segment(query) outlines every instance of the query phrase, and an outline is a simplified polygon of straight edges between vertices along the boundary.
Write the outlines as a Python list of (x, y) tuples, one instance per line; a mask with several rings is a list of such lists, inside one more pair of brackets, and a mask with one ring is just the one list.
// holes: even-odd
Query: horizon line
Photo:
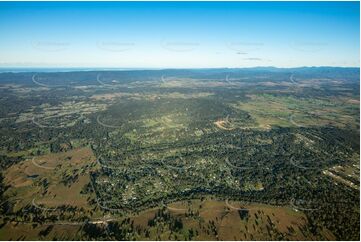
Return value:
[(339, 66), (321, 65), (316, 65), (308, 66), (306, 65), (289, 67), (277, 66), (258, 65), (260, 66), (255, 66), (233, 67), (116, 67), (94, 66), (75, 66), (71, 67), (67, 66), (60, 66), (56, 67), (50, 66), (0, 66), (0, 69), (112, 69), (135, 70), (157, 70), (178, 69), (178, 70), (185, 69), (241, 69), (264, 68), (286, 69), (307, 68), (360, 68), (360, 66), (345, 66), (337, 65)]

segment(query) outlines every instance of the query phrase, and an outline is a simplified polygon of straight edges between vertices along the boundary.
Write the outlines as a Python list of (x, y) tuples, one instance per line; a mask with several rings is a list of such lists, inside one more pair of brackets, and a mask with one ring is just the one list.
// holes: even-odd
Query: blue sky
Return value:
[(360, 23), (359, 2), (182, 2), (26, 2), (0, 2), (0, 67), (111, 67), (134, 68), (193, 68), (270, 66), (283, 67), (312, 66), (359, 66), (360, 60)]

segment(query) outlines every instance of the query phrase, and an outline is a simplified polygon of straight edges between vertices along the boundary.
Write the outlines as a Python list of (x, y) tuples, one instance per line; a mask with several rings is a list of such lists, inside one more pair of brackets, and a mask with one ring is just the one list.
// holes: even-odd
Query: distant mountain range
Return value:
[(53, 67), (0, 67), (0, 73), (9, 72), (65, 72), (91, 71), (171, 71), (190, 71), (188, 70), (197, 71), (203, 71), (207, 70), (207, 72), (211, 71), (216, 72), (236, 72), (241, 70), (244, 71), (257, 71), (278, 72), (293, 71), (291, 72), (313, 71), (317, 72), (321, 71), (350, 70), (358, 71), (361, 69), (358, 67), (331, 67), (327, 66), (313, 67), (298, 67), (288, 68), (268, 66), (261, 66), (257, 67), (233, 68), (117, 68), (95, 67), (76, 67), (72, 68), (66, 67), (61, 67), (57, 68)]

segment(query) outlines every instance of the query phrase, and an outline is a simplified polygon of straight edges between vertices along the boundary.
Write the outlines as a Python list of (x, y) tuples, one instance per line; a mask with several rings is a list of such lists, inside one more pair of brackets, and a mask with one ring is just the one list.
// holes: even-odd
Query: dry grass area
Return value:
[(261, 130), (267, 130), (271, 129), (271, 126), (269, 124), (262, 122), (258, 125), (254, 125), (250, 126), (248, 125), (244, 125), (243, 123), (233, 119), (234, 120), (229, 120), (228, 116), (224, 119), (220, 119), (214, 122), (215, 126), (220, 129), (229, 131), (237, 129), (242, 130), (256, 129)]
[(70, 151), (58, 153), (53, 153), (28, 159), (10, 167), (5, 173), (5, 184), (10, 185), (5, 195), (9, 196), (11, 200), (15, 201), (15, 209), (19, 209), (28, 204), (32, 204), (34, 199), (37, 205), (42, 205), (52, 208), (63, 205), (68, 205), (82, 207), (87, 206), (87, 196), (79, 193), (90, 180), (89, 173), (92, 169), (97, 169), (97, 165), (95, 157), (90, 148), (79, 148)]
[[(30, 224), (12, 223), (8, 223), (1, 228), (0, 233), (0, 240), (11, 240), (9, 241), (18, 240), (47, 240), (56, 238), (58, 240), (74, 240), (79, 232), (81, 225), (65, 225), (67, 224), (62, 225), (58, 224), (59, 225), (42, 225)], [(40, 235), (44, 234), (44, 236)]]
[[(293, 240), (314, 240), (318, 238), (305, 229), (308, 223), (307, 219), (304, 213), (300, 211), (296, 211), (291, 207), (285, 206), (281, 207), (262, 204), (249, 204), (233, 201), (226, 202), (221, 200), (207, 199), (203, 201), (199, 200), (183, 201), (171, 203), (167, 205), (167, 210), (174, 216), (182, 219), (183, 225), (183, 231), (187, 231), (192, 228), (198, 235), (192, 240), (277, 240), (282, 233), (283, 239)], [(157, 209), (153, 208), (145, 211), (132, 218), (135, 226), (139, 226), (143, 228), (147, 228), (147, 223), (149, 219), (153, 218), (156, 213)], [(152, 232), (150, 239), (156, 239), (151, 236), (158, 236), (163, 240), (169, 238), (170, 231), (162, 230), (162, 233)], [(329, 231), (324, 230), (322, 235), (328, 239), (334, 239), (334, 237)], [(246, 217), (242, 217), (238, 208), (247, 209)], [(185, 216), (188, 211), (195, 213), (199, 213), (199, 216)], [(216, 233), (210, 232), (210, 226), (213, 222)]]
[(219, 120), (213, 123), (219, 128), (225, 130), (232, 130), (235, 129), (231, 127), (229, 128), (225, 126), (229, 126), (229, 121), (225, 120)]

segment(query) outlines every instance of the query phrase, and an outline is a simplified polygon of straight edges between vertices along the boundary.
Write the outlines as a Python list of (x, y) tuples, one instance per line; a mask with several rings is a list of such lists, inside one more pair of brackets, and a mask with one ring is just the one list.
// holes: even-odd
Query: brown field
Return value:
[[(305, 229), (308, 223), (307, 219), (304, 213), (300, 211), (295, 211), (292, 207), (284, 206), (274, 206), (262, 204), (243, 204), (240, 202), (229, 202), (229, 207), (225, 201), (210, 199), (202, 201), (198, 200), (184, 201), (172, 203), (165, 206), (171, 215), (182, 219), (184, 235), (188, 229), (196, 230), (199, 234), (192, 240), (273, 240), (280, 239), (282, 235), (285, 239), (294, 240), (314, 240), (318, 238)], [(170, 230), (164, 230), (158, 231), (148, 227), (147, 223), (149, 219), (153, 218), (158, 208), (154, 208), (142, 212), (137, 216), (131, 217), (135, 225), (145, 229), (150, 228), (150, 238), (142, 237), (139, 239), (151, 239), (153, 240), (159, 236), (163, 240), (173, 239), (170, 234)], [(241, 219), (237, 208), (244, 208), (248, 209), (249, 215), (248, 220)], [(214, 222), (217, 234), (207, 232), (209, 224)], [(334, 239), (334, 237), (329, 231), (324, 230), (321, 235), (329, 239)], [(185, 214), (190, 211), (199, 212), (199, 216), (190, 217)], [(185, 239), (180, 236), (179, 239)]]
[(225, 130), (233, 130), (233, 128), (228, 128), (224, 126), (229, 124), (229, 122), (225, 120), (219, 120), (213, 123), (219, 128)]
[[(79, 232), (81, 225), (65, 225), (67, 224), (62, 225), (58, 224), (59, 225), (36, 225), (36, 223), (32, 224), (11, 223), (7, 223), (5, 226), (0, 229), (0, 240), (42, 240), (53, 239), (55, 238), (59, 240), (74, 240)], [(46, 230), (47, 228), (50, 232), (45, 236), (40, 236), (42, 232)]]
[[(87, 196), (79, 193), (83, 187), (90, 182), (89, 173), (92, 169), (97, 169), (96, 164), (96, 160), (90, 148), (79, 148), (70, 151), (58, 153), (53, 153), (28, 159), (10, 167), (5, 173), (5, 183), (11, 187), (6, 191), (5, 195), (15, 202), (15, 210), (19, 209), (34, 202), (38, 205), (42, 205), (52, 208), (63, 205), (80, 206), (82, 207), (87, 206)], [(74, 181), (70, 181), (66, 184), (61, 182), (68, 177), (76, 177)], [(46, 180), (48, 184), (45, 188), (41, 182)]]

